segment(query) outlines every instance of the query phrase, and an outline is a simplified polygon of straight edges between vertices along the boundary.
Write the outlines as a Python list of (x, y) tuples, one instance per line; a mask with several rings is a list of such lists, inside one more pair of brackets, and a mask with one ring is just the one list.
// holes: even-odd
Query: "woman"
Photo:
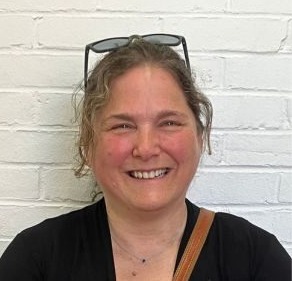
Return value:
[[(195, 88), (191, 75), (185, 41), (181, 36), (157, 34), (142, 37), (111, 38), (88, 45), (86, 49), (85, 72), (85, 93), (82, 105), (79, 147), (81, 160), (77, 175), (83, 175), (87, 166), (91, 170), (103, 193), (103, 199), (81, 210), (48, 220), (19, 234), (10, 245), (0, 260), (0, 281), (35, 280), (120, 280), (172, 280), (198, 218), (200, 209), (186, 199), (186, 192), (195, 173), (204, 147), (208, 147), (212, 114), (212, 108), (207, 98)], [(242, 219), (228, 214), (217, 213), (196, 264), (188, 280), (274, 280), (289, 281), (291, 276), (289, 256), (274, 236)], [(89, 50), (97, 52), (110, 51), (96, 66), (87, 80), (87, 66)], [(169, 47), (180, 43), (184, 45), (185, 61)]]

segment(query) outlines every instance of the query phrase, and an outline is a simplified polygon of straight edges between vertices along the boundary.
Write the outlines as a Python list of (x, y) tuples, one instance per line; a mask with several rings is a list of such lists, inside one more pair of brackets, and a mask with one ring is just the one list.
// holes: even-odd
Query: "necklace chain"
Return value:
[(143, 258), (139, 257), (133, 253), (128, 250), (120, 244), (114, 236), (112, 236), (112, 239), (118, 247), (130, 256), (135, 258), (137, 260), (142, 263), (147, 263), (145, 262), (149, 259), (147, 258)]
[(176, 241), (181, 240), (182, 234), (178, 235), (174, 235), (176, 236), (169, 241), (168, 241), (165, 246), (156, 253), (153, 254), (153, 255), (146, 257), (140, 257), (138, 256), (134, 253), (130, 251), (125, 247), (121, 245), (116, 238), (115, 235), (111, 235), (113, 241), (120, 249), (126, 253), (131, 257), (135, 258), (137, 260), (141, 263), (144, 264), (154, 258), (161, 255), (166, 249)]
[(124, 245), (122, 245), (123, 240), (119, 240), (110, 221), (107, 222), (109, 222), (110, 234), (112, 240), (116, 245), (116, 246), (130, 257), (135, 259), (136, 260), (140, 262), (138, 263), (144, 264), (144, 265), (152, 259), (159, 256), (164, 252), (165, 252), (168, 247), (172, 245), (177, 241), (179, 244), (181, 240), (183, 235), (186, 224), (187, 217), (187, 213), (186, 206), (185, 207), (185, 217), (182, 221), (183, 225), (177, 229), (179, 229), (171, 239), (161, 248), (155, 253), (147, 257), (147, 256), (142, 257), (138, 255), (131, 251), (126, 247), (131, 244), (127, 243), (125, 247)]

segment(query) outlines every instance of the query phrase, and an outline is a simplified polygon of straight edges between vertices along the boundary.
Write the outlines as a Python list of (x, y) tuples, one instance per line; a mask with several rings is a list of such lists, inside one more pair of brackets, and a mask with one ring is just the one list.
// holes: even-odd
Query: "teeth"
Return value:
[(145, 171), (134, 171), (130, 173), (134, 178), (143, 179), (151, 179), (162, 176), (162, 175), (166, 174), (167, 170), (168, 169), (158, 169), (160, 170), (155, 170), (147, 172)]
[(149, 177), (148, 176), (148, 172), (143, 172), (143, 177), (144, 179), (148, 179)]

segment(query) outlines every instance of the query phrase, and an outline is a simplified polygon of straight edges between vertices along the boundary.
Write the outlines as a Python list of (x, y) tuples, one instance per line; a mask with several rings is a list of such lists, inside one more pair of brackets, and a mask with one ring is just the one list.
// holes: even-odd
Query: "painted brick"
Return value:
[(7, 47), (32, 47), (33, 42), (34, 24), (33, 20), (30, 16), (8, 15), (1, 15), (0, 20), (0, 26), (5, 28), (0, 28), (0, 48)]
[[(204, 157), (190, 192), (193, 199), (214, 209), (228, 211), (245, 217), (277, 235), (287, 250), (292, 254), (292, 230), (287, 228), (292, 217), (291, 196), (291, 156), (292, 102), (291, 95), (292, 35), (291, 1), (253, 0), (242, 1), (234, 0), (200, 0), (147, 2), (107, 0), (71, 1), (18, 0), (14, 1), (2, 0), (0, 4), (0, 26), (4, 26), (0, 33), (0, 133), (0, 252), (4, 250), (9, 240), (19, 231), (43, 220), (88, 204), (91, 183), (88, 179), (76, 180), (70, 170), (74, 154), (74, 128), (70, 123), (72, 115), (70, 93), (83, 77), (83, 52), (85, 44), (108, 37), (161, 32), (181, 34), (186, 36), (193, 68), (196, 72), (199, 85), (214, 102), (215, 115), (214, 120), (215, 129), (212, 134), (213, 155)], [(90, 65), (95, 62), (96, 56), (91, 55)]]
[[(40, 23), (38, 29), (40, 45), (48, 47), (77, 48), (82, 48), (88, 43), (105, 38), (119, 36), (127, 36), (131, 34), (140, 34), (160, 32), (172, 33), (177, 34), (178, 30), (182, 30), (187, 40), (188, 44), (190, 50), (220, 50), (259, 51), (276, 51), (280, 48), (281, 41), (286, 35), (286, 26), (285, 22), (273, 19), (217, 18), (178, 18), (150, 15), (144, 18), (137, 16), (126, 17), (116, 16), (115, 21), (110, 17), (82, 18), (78, 17), (45, 17)], [(98, 33), (93, 33), (87, 26), (104, 26)], [(76, 26), (76, 31), (72, 33), (72, 25)], [(121, 31), (121, 26), (126, 26)], [(269, 28), (267, 33), (267, 25)], [(260, 36), (261, 40), (257, 40)]]
[(290, 130), (292, 127), (292, 98), (289, 98), (287, 101), (287, 114)]
[(59, 55), (28, 55), (22, 54), (11, 55), (13, 54), (6, 55), (2, 54), (0, 57), (0, 65), (5, 65), (5, 68), (0, 68), (0, 87), (67, 87), (72, 87), (81, 81), (83, 77), (83, 57), (79, 56)]
[(253, 90), (262, 89), (273, 90), (278, 91), (283, 90), (292, 91), (292, 57), (288, 56), (287, 57), (281, 56), (247, 56), (245, 57), (235, 57), (226, 59), (226, 74), (225, 72), (226, 86), (228, 88), (236, 88), (255, 89)]
[(68, 200), (88, 202), (91, 202), (92, 198), (92, 194), (95, 190), (95, 185), (93, 180), (90, 176), (77, 179), (74, 175), (73, 170), (59, 169), (43, 169), (41, 172), (41, 181), (40, 186), (43, 192), (44, 199), (57, 201)]
[(200, 205), (205, 204), (244, 204), (242, 205), (256, 204), (277, 203), (279, 174), (270, 173), (242, 172), (228, 171), (222, 170), (221, 172), (207, 171), (203, 170), (198, 173), (193, 182), (188, 192), (188, 197)]
[(72, 94), (58, 93), (39, 93), (35, 92), (15, 93), (10, 93), (4, 92), (0, 94), (0, 124), (7, 125), (25, 125), (58, 126), (73, 127), (74, 111), (72, 103)]
[[(279, 193), (279, 201), (282, 203), (292, 203), (292, 173), (285, 173), (281, 174), (280, 190)], [(292, 148), (291, 151), (292, 153)]]
[(278, 50), (282, 40), (286, 35), (286, 23), (279, 20), (266, 18), (240, 18), (208, 17), (204, 18), (192, 17), (170, 18), (168, 17), (164, 19), (164, 29), (171, 33), (176, 33), (181, 29), (187, 40), (189, 50), (204, 51), (208, 50), (217, 51), (241, 51), (264, 52), (274, 52)]
[[(44, 17), (38, 27), (38, 38), (40, 46), (54, 48), (56, 47), (61, 48), (79, 48), (84, 49), (86, 44), (106, 38), (121, 36), (128, 36), (134, 34), (146, 34), (150, 33), (161, 32), (161, 20), (159, 16), (151, 15), (145, 17), (137, 16), (131, 16), (127, 17), (116, 15), (117, 16), (77, 17)], [(74, 32), (72, 32), (72, 26), (74, 26)]]
[(0, 9), (6, 11), (14, 10), (19, 11), (17, 10), (24, 11), (52, 11), (81, 10), (88, 11), (92, 10), (93, 12), (96, 7), (96, 0), (90, 0), (86, 1), (86, 5), (83, 0), (69, 0), (71, 1), (63, 0), (64, 1), (56, 0), (47, 1), (43, 0), (25, 0), (17, 1), (1, 0), (0, 5)]
[(222, 160), (222, 154), (224, 142), (223, 136), (220, 134), (216, 133), (212, 133), (210, 138), (211, 142), (211, 147), (212, 153), (213, 154), (209, 155), (206, 150), (205, 153), (203, 153), (201, 158), (200, 167), (212, 166), (216, 165), (215, 166), (220, 164)]
[(0, 95), (0, 124), (7, 125), (19, 124), (26, 125), (35, 124), (35, 118), (37, 103), (37, 96), (33, 93), (12, 93), (2, 92)]
[(0, 152), (0, 161), (4, 162), (21, 163), (72, 163), (74, 142), (74, 133), (70, 132), (36, 132), (14, 131), (8, 132), (4, 131), (0, 131), (0, 141), (1, 145)]
[(71, 101), (72, 101), (72, 94), (56, 93), (41, 93), (38, 97), (39, 104), (38, 111), (38, 119), (37, 123), (42, 126), (46, 125), (47, 126), (60, 126), (71, 127), (73, 126), (74, 112), (73, 106)]
[(290, 256), (291, 258), (292, 256), (292, 246), (288, 244), (289, 245), (284, 245), (286, 244), (283, 245)]
[(291, 151), (292, 135), (290, 134), (278, 133), (280, 134), (265, 134), (261, 135), (249, 134), (231, 134), (231, 133), (225, 136), (224, 163), (227, 165), (237, 165), (258, 166), (256, 165), (265, 166), (282, 166), (291, 167), (292, 165)]
[(284, 0), (280, 2), (277, 2), (273, 0), (244, 0), (246, 1), (238, 0), (231, 0), (231, 11), (238, 12), (242, 12), (263, 13), (280, 13), (287, 14), (292, 13), (292, 4), (290, 0)]
[(282, 97), (276, 96), (268, 96), (268, 93), (261, 96), (253, 96), (241, 95), (235, 96), (229, 95), (228, 97), (222, 93), (217, 93), (219, 94), (210, 96), (214, 109), (214, 120), (213, 124), (214, 128), (227, 129), (276, 129), (285, 127), (286, 118), (286, 100)]
[(23, 167), (19, 168), (4, 168), (0, 167), (0, 200), (7, 198), (12, 199), (39, 199), (39, 177), (37, 168), (27, 168)]
[(199, 87), (203, 89), (211, 89), (222, 88), (222, 80), (224, 73), (224, 61), (222, 58), (213, 56), (207, 57), (190, 55), (190, 61), (193, 73), (196, 78), (196, 82)]
[(21, 231), (26, 228), (34, 225), (48, 218), (57, 216), (61, 214), (70, 212), (77, 208), (77, 207), (47, 206), (20, 206), (12, 205), (10, 206), (0, 206), (0, 232), (2, 237), (10, 238), (14, 236)]
[(288, 28), (286, 40), (285, 40), (283, 48), (282, 48), (285, 53), (285, 51), (288, 52), (292, 52), (292, 19), (290, 19), (288, 24)]
[(42, 92), (8, 93), (4, 92), (0, 94), (0, 124), (7, 125), (30, 125), (53, 126), (71, 127), (74, 126), (74, 110), (72, 102), (72, 93), (40, 93)]
[(0, 240), (0, 258), (7, 247), (11, 240)]
[(212, 11), (225, 11), (226, 1), (224, 0), (213, 1), (211, 0), (202, 0), (184, 1), (168, 0), (167, 2), (163, 1), (147, 0), (149, 1), (138, 2), (134, 0), (121, 1), (115, 0), (102, 0), (100, 1), (102, 9), (113, 10), (126, 11), (149, 12), (173, 12), (177, 13), (182, 12), (189, 12)]

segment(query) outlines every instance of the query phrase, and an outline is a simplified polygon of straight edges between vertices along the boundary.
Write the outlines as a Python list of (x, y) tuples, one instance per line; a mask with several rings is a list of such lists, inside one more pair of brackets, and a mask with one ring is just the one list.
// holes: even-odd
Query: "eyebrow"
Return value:
[[(187, 118), (187, 114), (186, 114), (183, 112), (178, 111), (174, 110), (164, 110), (159, 112), (155, 118), (157, 119), (161, 119), (174, 116), (177, 116), (181, 118)], [(132, 121), (134, 118), (131, 114), (127, 113), (120, 113), (116, 114), (113, 114), (104, 119), (103, 122), (106, 122), (112, 119), (115, 119), (128, 121)]]
[(168, 117), (177, 116), (183, 118), (187, 118), (187, 114), (186, 113), (174, 110), (164, 110), (158, 113), (158, 119), (166, 118)]

